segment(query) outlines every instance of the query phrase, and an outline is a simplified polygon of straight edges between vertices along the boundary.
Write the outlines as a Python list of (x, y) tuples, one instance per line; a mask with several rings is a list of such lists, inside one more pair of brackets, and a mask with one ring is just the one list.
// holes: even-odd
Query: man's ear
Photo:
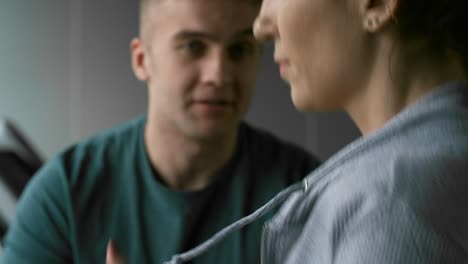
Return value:
[(365, 30), (371, 33), (377, 32), (381, 30), (390, 24), (397, 22), (396, 15), (400, 0), (363, 0), (362, 11), (362, 23), (364, 30)]
[(131, 42), (130, 47), (132, 64), (132, 68), (135, 75), (139, 80), (144, 81), (148, 81), (149, 78), (147, 61), (147, 55), (142, 41), (141, 38), (134, 38)]

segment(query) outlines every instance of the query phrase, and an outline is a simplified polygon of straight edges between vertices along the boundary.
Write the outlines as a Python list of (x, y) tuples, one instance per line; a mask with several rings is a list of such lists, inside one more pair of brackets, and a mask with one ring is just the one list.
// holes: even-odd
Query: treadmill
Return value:
[(26, 137), (12, 121), (6, 118), (0, 118), (0, 257), (2, 253), (3, 239), (9, 226), (13, 220), (15, 212), (15, 208), (18, 200), (27, 183), (34, 174), (43, 164), (43, 160)]

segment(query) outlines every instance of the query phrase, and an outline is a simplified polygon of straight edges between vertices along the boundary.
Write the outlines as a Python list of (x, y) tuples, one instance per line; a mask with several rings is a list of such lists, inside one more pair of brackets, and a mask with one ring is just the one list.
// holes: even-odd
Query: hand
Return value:
[(106, 264), (126, 264), (125, 260), (124, 259), (119, 253), (114, 241), (110, 240), (107, 246), (106, 257)]

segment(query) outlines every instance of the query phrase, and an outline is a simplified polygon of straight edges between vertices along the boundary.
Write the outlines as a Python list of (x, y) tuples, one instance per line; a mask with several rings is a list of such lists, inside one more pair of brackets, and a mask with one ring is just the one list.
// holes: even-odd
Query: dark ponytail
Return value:
[(408, 40), (416, 38), (424, 40), (431, 49), (436, 52), (452, 51), (459, 55), (464, 64), (465, 69), (468, 73), (468, 0), (400, 0), (400, 5), (396, 17), (397, 24), (402, 38)]

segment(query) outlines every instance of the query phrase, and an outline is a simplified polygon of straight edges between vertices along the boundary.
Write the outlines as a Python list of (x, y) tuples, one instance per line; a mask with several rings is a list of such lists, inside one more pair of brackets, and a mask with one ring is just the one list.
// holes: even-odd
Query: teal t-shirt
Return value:
[[(173, 191), (160, 182), (147, 157), (144, 142), (145, 117), (141, 117), (112, 130), (100, 134), (67, 149), (45, 165), (31, 180), (21, 198), (14, 223), (9, 230), (5, 242), (3, 264), (16, 263), (105, 263), (106, 245), (112, 238), (129, 264), (144, 263), (162, 263), (170, 259), (172, 255), (185, 251), (199, 244), (227, 225), (250, 213), (264, 204), (283, 188), (301, 179), (318, 164), (317, 160), (302, 150), (290, 144), (284, 143), (267, 133), (241, 123), (239, 129), (239, 140), (233, 155), (211, 184), (203, 190), (192, 192)], [(196, 259), (193, 263), (258, 263), (260, 254), (260, 238), (263, 221), (259, 221), (230, 236), (212, 250)]]

